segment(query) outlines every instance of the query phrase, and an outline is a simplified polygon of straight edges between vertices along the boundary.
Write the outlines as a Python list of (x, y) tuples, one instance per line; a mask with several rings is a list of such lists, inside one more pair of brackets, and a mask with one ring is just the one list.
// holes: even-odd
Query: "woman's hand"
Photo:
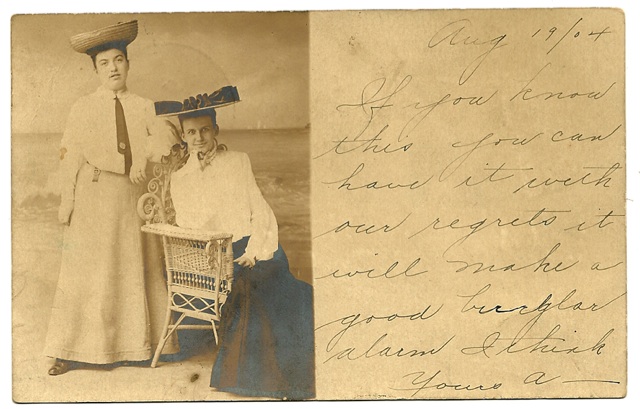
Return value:
[(130, 179), (134, 184), (138, 184), (143, 182), (146, 178), (146, 159), (144, 161), (133, 163), (130, 169), (129, 175)]
[(252, 268), (255, 264), (255, 258), (247, 256), (248, 255), (244, 254), (233, 261), (244, 267)]

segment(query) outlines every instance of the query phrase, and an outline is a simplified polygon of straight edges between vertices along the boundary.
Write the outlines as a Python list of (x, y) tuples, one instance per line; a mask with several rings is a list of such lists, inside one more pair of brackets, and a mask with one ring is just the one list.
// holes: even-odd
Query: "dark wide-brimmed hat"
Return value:
[(75, 35), (70, 38), (71, 45), (74, 50), (80, 53), (94, 55), (109, 48), (126, 48), (127, 45), (134, 41), (138, 33), (138, 23), (136, 19), (128, 22), (120, 23), (88, 32)]
[(156, 115), (163, 117), (181, 115), (193, 113), (205, 110), (218, 108), (230, 105), (240, 101), (238, 92), (236, 86), (226, 86), (209, 94), (205, 93), (199, 94), (195, 96), (190, 96), (184, 99), (183, 102), (175, 101), (163, 101), (155, 102), (155, 107)]

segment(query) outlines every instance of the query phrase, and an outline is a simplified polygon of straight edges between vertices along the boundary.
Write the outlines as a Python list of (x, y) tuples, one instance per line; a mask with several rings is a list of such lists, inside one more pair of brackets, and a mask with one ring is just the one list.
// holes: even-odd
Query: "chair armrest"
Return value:
[(140, 228), (143, 232), (177, 238), (191, 240), (197, 240), (207, 242), (213, 240), (228, 239), (232, 239), (232, 234), (217, 232), (211, 232), (200, 230), (186, 228), (163, 223), (156, 223), (144, 225)]

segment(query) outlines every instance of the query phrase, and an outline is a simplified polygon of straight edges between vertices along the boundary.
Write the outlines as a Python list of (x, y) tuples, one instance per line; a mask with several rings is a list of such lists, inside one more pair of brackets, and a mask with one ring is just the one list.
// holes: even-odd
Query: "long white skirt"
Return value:
[[(100, 173), (98, 182), (92, 182), (94, 167), (86, 163), (79, 171), (75, 195), (75, 203), (70, 225), (64, 233), (61, 266), (46, 341), (45, 356), (96, 364), (106, 364), (121, 361), (140, 361), (149, 359), (159, 338), (166, 311), (166, 284), (163, 276), (160, 243), (153, 237), (140, 233), (141, 222), (136, 212), (136, 203), (142, 188), (132, 184), (127, 176), (106, 172)], [(165, 346), (165, 353), (177, 352), (175, 341)]]

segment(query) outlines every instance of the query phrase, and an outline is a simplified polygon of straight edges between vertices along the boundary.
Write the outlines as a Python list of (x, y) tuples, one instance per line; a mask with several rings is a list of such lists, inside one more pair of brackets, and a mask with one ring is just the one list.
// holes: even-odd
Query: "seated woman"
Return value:
[(234, 273), (233, 289), (224, 307), (219, 333), (220, 339), (210, 385), (218, 390), (242, 395), (292, 399), (306, 399), (314, 396), (314, 360), (312, 294), (310, 285), (294, 278), (290, 272), (287, 257), (278, 242), (278, 227), (274, 213), (263, 197), (256, 183), (249, 158), (245, 153), (219, 150), (216, 137), (219, 131), (216, 121), (216, 111), (212, 108), (184, 112), (178, 116), (182, 130), (182, 137), (188, 148), (189, 156), (184, 166), (172, 175), (171, 194), (176, 212), (176, 223), (183, 227), (233, 233)]

